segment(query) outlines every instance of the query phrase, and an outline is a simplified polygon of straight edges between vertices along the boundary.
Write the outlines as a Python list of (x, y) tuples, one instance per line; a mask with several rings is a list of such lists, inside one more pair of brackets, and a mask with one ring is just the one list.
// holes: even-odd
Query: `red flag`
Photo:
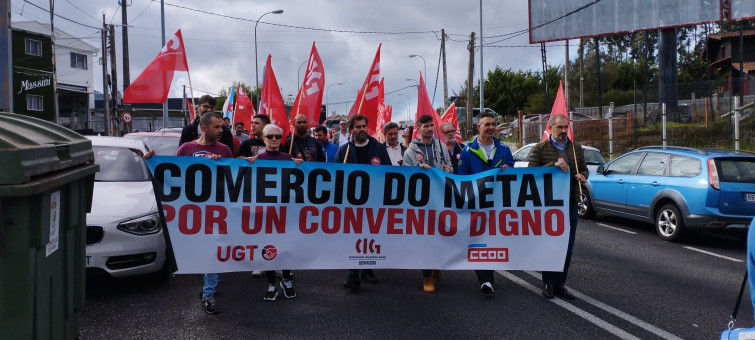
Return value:
[(243, 88), (239, 82), (238, 87), (236, 104), (237, 106), (234, 115), (234, 123), (238, 121), (243, 122), (245, 129), (251, 130), (252, 123), (252, 119), (255, 114), (254, 107), (250, 99), (246, 94)]
[(189, 99), (188, 98), (186, 99), (188, 110), (189, 108), (190, 116), (190, 122), (192, 122), (195, 120), (196, 116), (195, 110), (194, 107)]
[(309, 127), (318, 125), (321, 111), (324, 83), (324, 68), (318, 52), (313, 41), (313, 44), (303, 82), (295, 100), (290, 114), (291, 120), (299, 113), (306, 115), (308, 117)]
[(288, 136), (290, 129), (283, 99), (275, 76), (271, 64), (271, 55), (269, 55), (265, 67), (260, 106), (259, 113), (269, 116), (272, 123), (283, 129), (283, 141)]
[(455, 105), (453, 102), (441, 117), (441, 124), (452, 123), (456, 130), (456, 141), (460, 143), (463, 141), (459, 128), (458, 117)]
[(351, 117), (357, 114), (358, 105), (356, 105), (358, 102), (362, 97), (362, 88), (360, 87), (357, 92), (358, 92), (356, 98), (354, 105), (352, 105), (348, 114), (348, 117)]
[(387, 121), (385, 115), (387, 110), (384, 101), (384, 78), (380, 80), (378, 88), (378, 110), (374, 134), (371, 135), (375, 138), (379, 140), (383, 131), (382, 131), (385, 124), (388, 121), (391, 121), (389, 117)]
[[(548, 122), (550, 119), (550, 115), (559, 113), (564, 115), (569, 120), (569, 114), (566, 103), (563, 88), (562, 82), (560, 81), (558, 90), (551, 113), (548, 117)], [(541, 140), (547, 140), (551, 134), (551, 128), (550, 124), (546, 124), (546, 129), (543, 135)], [(573, 141), (574, 137), (572, 129), (570, 124), (567, 134), (569, 139)]]
[(445, 143), (445, 139), (439, 131), (441, 122), (441, 120), (437, 112), (432, 106), (421, 71), (420, 71), (420, 77), (418, 93), (418, 102), (416, 115), (415, 117), (414, 134), (412, 138), (415, 139), (419, 137), (419, 132), (417, 124), (418, 118), (423, 115), (431, 115), (433, 118), (433, 123), (435, 127), (434, 136)]
[(154, 59), (128, 87), (124, 90), (123, 103), (165, 103), (173, 79), (174, 71), (188, 71), (188, 65), (181, 33), (180, 28), (171, 39), (166, 44)]
[(380, 77), (380, 49), (381, 45), (379, 45), (370, 69), (360, 92), (350, 111), (349, 116), (350, 117), (357, 113), (368, 117), (368, 122), (367, 131), (369, 135), (374, 135), (377, 123), (378, 105), (378, 96)]

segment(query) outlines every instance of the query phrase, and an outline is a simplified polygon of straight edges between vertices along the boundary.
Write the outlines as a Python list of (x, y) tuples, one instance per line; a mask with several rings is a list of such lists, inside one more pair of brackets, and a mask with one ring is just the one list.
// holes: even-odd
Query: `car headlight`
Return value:
[(153, 214), (145, 216), (139, 218), (123, 222), (118, 225), (117, 228), (118, 229), (125, 232), (136, 235), (145, 235), (156, 234), (161, 230), (160, 219), (158, 214)]

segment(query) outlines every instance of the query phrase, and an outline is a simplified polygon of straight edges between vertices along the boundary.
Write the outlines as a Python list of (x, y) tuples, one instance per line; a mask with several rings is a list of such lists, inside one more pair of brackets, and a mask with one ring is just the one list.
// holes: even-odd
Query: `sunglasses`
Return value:
[(264, 137), (271, 140), (278, 139), (276, 140), (281, 140), (282, 138), (282, 134), (273, 134), (271, 135), (265, 135)]
[(457, 132), (454, 130), (451, 130), (443, 132), (443, 134), (448, 134)]
[(344, 123), (340, 123), (341, 126), (345, 126), (348, 124)]

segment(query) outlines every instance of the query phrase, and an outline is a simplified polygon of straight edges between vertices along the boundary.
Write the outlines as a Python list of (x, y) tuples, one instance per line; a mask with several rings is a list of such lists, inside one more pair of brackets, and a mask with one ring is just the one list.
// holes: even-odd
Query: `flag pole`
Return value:
[(236, 121), (236, 117), (235, 112), (237, 108), (238, 104), (238, 100), (237, 102), (238, 96), (238, 92), (236, 86), (238, 85), (234, 83), (233, 86), (237, 90), (233, 92), (235, 93), (233, 94), (237, 97), (232, 99), (235, 101), (234, 102), (234, 105), (232, 111), (233, 118), (231, 122), (232, 126), (234, 125)]
[(190, 90), (191, 99), (192, 105), (194, 109), (195, 113), (195, 120), (197, 117), (196, 110), (195, 97), (193, 94), (193, 88), (188, 67), (188, 62), (187, 65), (187, 74)]
[[(578, 161), (577, 160), (575, 148), (574, 143), (575, 142), (571, 141), (573, 153), (573, 155), (575, 163), (574, 165), (577, 173), (579, 173)], [(581, 187), (581, 183), (578, 183), (578, 184), (580, 195), (583, 195), (582, 189)]]
[[(297, 96), (298, 102), (297, 101), (296, 114), (298, 115), (300, 112), (300, 105), (302, 100), (301, 96), (303, 88), (303, 86), (301, 86), (299, 92)], [(290, 144), (288, 153), (290, 154), (292, 151), (293, 141), (294, 137), (292, 133), (292, 140)]]

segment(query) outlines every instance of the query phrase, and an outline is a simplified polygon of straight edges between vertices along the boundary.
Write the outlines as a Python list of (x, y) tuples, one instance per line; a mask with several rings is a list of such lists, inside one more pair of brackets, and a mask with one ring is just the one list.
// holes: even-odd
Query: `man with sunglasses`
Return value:
[[(202, 115), (207, 112), (215, 112), (216, 99), (209, 95), (204, 95), (199, 98), (199, 104), (195, 121), (189, 124), (182, 129), (181, 136), (179, 142), (179, 146), (191, 141), (197, 140), (201, 134), (200, 120)], [(234, 150), (234, 145), (232, 133), (228, 127), (223, 125), (222, 137), (220, 138), (219, 142), (228, 146), (230, 150)], [(223, 121), (221, 117), (221, 122)]]
[[(384, 145), (374, 138), (368, 135), (367, 131), (368, 117), (358, 114), (351, 117), (348, 124), (350, 135), (353, 135), (353, 140), (339, 147), (333, 162), (380, 165), (392, 165), (391, 160)], [(378, 283), (371, 269), (360, 270), (358, 269), (351, 269), (347, 278), (343, 285), (346, 288), (356, 291), (360, 289), (362, 279), (370, 283)]]
[(451, 159), (451, 163), (453, 168), (453, 173), (456, 174), (458, 167), (458, 161), (460, 157), (461, 152), (464, 146), (457, 141), (456, 136), (457, 131), (453, 123), (447, 122), (441, 125), (441, 132), (445, 138), (445, 144), (448, 150)]
[[(493, 113), (485, 112), (480, 114), (477, 125), (480, 134), (462, 150), (458, 162), (457, 173), (461, 175), (473, 174), (492, 169), (500, 168), (502, 172), (505, 168), (514, 166), (514, 161), (510, 148), (493, 137), (496, 131), (495, 115)], [(480, 291), (486, 295), (492, 295), (495, 293), (494, 282), (494, 274), (493, 270), (475, 270), (480, 286)]]
[(297, 114), (294, 118), (294, 133), (287, 138), (285, 146), (285, 151), (287, 151), (295, 158), (300, 158), (306, 161), (325, 162), (326, 160), (321, 143), (315, 138), (308, 134), (309, 125), (307, 116), (303, 114)]
[(336, 132), (332, 135), (331, 142), (337, 146), (343, 145), (349, 142), (350, 138), (350, 135), (348, 127), (348, 122), (345, 120), (341, 120), (339, 124), (340, 130)]

